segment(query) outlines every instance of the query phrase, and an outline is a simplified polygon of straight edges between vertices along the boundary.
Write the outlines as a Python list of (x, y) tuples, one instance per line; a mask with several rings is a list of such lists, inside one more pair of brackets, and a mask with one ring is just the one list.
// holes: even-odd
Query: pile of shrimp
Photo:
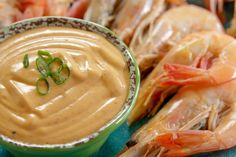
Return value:
[(185, 4), (177, 7), (172, 7), (160, 14), (154, 18), (148, 16), (141, 21), (134, 34), (129, 46), (134, 53), (139, 64), (141, 73), (144, 75), (151, 68), (151, 72), (143, 79), (137, 102), (128, 120), (130, 124), (139, 120), (148, 115), (152, 117), (150, 121), (134, 133), (127, 146), (119, 156), (124, 157), (138, 157), (142, 156), (149, 157), (178, 157), (187, 156), (204, 152), (214, 151), (232, 148), (236, 145), (236, 137), (234, 133), (236, 130), (236, 109), (235, 111), (236, 97), (235, 93), (236, 87), (236, 49), (236, 42), (233, 37), (226, 35), (221, 23), (214, 12), (211, 13), (204, 9), (194, 6)]
[(29, 18), (41, 16), (64, 16), (80, 18), (98, 23), (113, 30), (129, 47), (133, 51), (140, 69), (142, 79), (140, 92), (136, 103), (128, 119), (128, 123), (132, 124), (147, 116), (151, 117), (151, 120), (135, 132), (126, 146), (119, 156), (124, 157), (181, 157), (206, 152), (227, 149), (236, 146), (236, 95), (236, 41), (232, 36), (236, 36), (236, 1), (235, 4), (235, 13), (229, 29), (225, 31), (222, 25), (222, 21), (224, 21), (223, 8), (224, 0), (204, 0), (207, 9), (193, 5), (188, 4), (185, 0), (39, 0), (2, 0), (0, 3), (0, 28), (14, 22)]

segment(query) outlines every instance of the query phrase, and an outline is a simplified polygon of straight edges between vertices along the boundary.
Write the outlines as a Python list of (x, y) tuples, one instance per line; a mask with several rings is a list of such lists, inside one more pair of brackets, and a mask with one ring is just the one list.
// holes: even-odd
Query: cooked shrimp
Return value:
[(126, 42), (127, 43), (129, 43), (132, 35), (133, 35), (135, 29), (142, 19), (149, 13), (156, 9), (160, 10), (159, 9), (159, 7), (163, 8), (164, 4), (164, 0), (123, 0), (119, 5), (116, 11), (115, 18), (111, 26), (112, 30), (118, 34), (120, 38)]
[(150, 69), (158, 63), (176, 43), (186, 35), (192, 32), (200, 31), (205, 30), (213, 30), (221, 32), (223, 31), (223, 27), (217, 17), (213, 14), (202, 8), (192, 5), (186, 5), (171, 9), (165, 12), (160, 18), (148, 16), (141, 23), (136, 30), (130, 45), (131, 50), (133, 50), (139, 64), (140, 69), (141, 73), (145, 73), (145, 71)]
[[(121, 156), (138, 157), (145, 155), (149, 157), (150, 156), (184, 156), (190, 155), (198, 153), (230, 148), (236, 145), (236, 137), (234, 133), (236, 126), (235, 113), (236, 115), (236, 81), (235, 77), (236, 71), (236, 58), (235, 54), (236, 44), (235, 40), (226, 35), (210, 33), (202, 33), (200, 34), (193, 34), (188, 36), (196, 39), (195, 35), (204, 40), (206, 45), (203, 48), (205, 52), (201, 54), (197, 62), (199, 70), (206, 70), (202, 73), (211, 73), (212, 69), (215, 69), (216, 74), (212, 74), (211, 76), (219, 81), (205, 81), (205, 75), (200, 79), (198, 74), (194, 75), (196, 69), (191, 66), (187, 67), (190, 69), (193, 68), (193, 71), (188, 71), (184, 73), (180, 74), (178, 69), (172, 73), (167, 72), (168, 78), (160, 81), (165, 84), (168, 79), (172, 80), (172, 75), (177, 74), (179, 79), (186, 80), (185, 85), (178, 92), (156, 115), (153, 119), (141, 128), (133, 135), (132, 140), (135, 145), (124, 152)], [(217, 78), (226, 74), (225, 70), (232, 74), (227, 76), (229, 77)], [(228, 41), (218, 45), (220, 39), (226, 40)], [(186, 42), (182, 41), (180, 46), (186, 46)], [(192, 49), (199, 49), (196, 45)], [(202, 129), (206, 131), (195, 131)], [(182, 86), (182, 81), (178, 83)]]
[[(170, 50), (167, 54), (159, 63), (151, 73), (142, 83), (142, 84), (136, 105), (132, 111), (130, 116), (128, 120), (130, 124), (131, 123), (137, 120), (142, 118), (149, 113), (153, 116), (157, 110), (167, 97), (171, 95), (177, 91), (178, 86), (164, 86), (160, 84), (160, 79), (163, 79), (163, 75), (165, 72), (163, 66), (167, 69), (168, 67), (167, 63), (174, 64), (187, 65), (191, 65), (194, 67), (198, 67), (197, 61), (209, 51), (213, 53), (215, 51), (220, 51), (233, 39), (229, 37), (215, 32), (213, 33), (198, 33), (190, 35), (185, 38), (178, 44)], [(205, 56), (210, 58), (213, 56)]]
[[(169, 125), (174, 125), (178, 127), (170, 129), (166, 126), (166, 131), (162, 132), (157, 136), (149, 143), (148, 147), (148, 151), (146, 152), (146, 156), (151, 156), (152, 153), (154, 153), (158, 147), (164, 149), (163, 154), (157, 151), (156, 153), (166, 157), (179, 157), (191, 155), (199, 153), (219, 150), (226, 149), (236, 146), (236, 135), (235, 137), (236, 121), (235, 117), (236, 113), (236, 104), (235, 100), (236, 86), (236, 79), (229, 82), (218, 86), (207, 86), (203, 87), (199, 86), (187, 86), (181, 90), (179, 92), (170, 102), (172, 107), (172, 105), (178, 105), (175, 110), (175, 115), (169, 116)], [(236, 44), (234, 41), (234, 45), (229, 49), (235, 50)], [(173, 123), (173, 117), (176, 120)], [(179, 108), (180, 110), (176, 109)]]
[[(219, 32), (223, 32), (223, 28), (219, 21), (214, 15), (202, 9), (195, 6), (188, 5), (175, 8), (170, 10), (163, 14), (161, 18), (157, 20), (156, 25), (150, 24), (149, 28), (153, 31), (149, 31), (143, 36), (143, 30), (145, 30), (145, 27), (139, 27), (136, 32), (137, 32), (141, 29), (139, 33), (135, 33), (134, 38), (131, 43), (130, 47), (135, 53), (142, 73), (143, 72), (151, 67), (156, 61), (160, 61), (168, 52), (179, 40), (189, 33), (194, 31), (207, 30), (214, 30)], [(137, 102), (129, 118), (129, 124), (143, 117), (152, 110), (153, 105), (153, 99), (159, 101), (157, 107), (163, 102), (165, 97), (177, 88), (173, 87), (172, 86), (173, 90), (157, 90), (157, 85), (153, 87), (153, 79), (160, 75), (163, 71), (161, 66), (157, 65), (155, 68), (142, 84)], [(176, 61), (180, 63), (182, 62), (185, 63), (182, 57), (178, 57)], [(153, 26), (156, 26), (155, 29), (152, 29)], [(184, 54), (182, 55), (187, 55), (188, 51)], [(185, 13), (188, 12), (188, 14)]]
[(92, 0), (91, 3), (88, 8), (85, 14), (84, 19), (87, 20), (95, 22), (100, 24), (104, 26), (109, 26), (109, 24), (114, 17), (112, 14), (118, 1), (121, 1), (119, 0)]

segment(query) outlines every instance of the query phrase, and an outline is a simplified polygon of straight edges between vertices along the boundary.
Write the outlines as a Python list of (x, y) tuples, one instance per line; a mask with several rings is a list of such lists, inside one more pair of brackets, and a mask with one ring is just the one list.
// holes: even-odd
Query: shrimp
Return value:
[[(212, 30), (220, 32), (223, 32), (223, 28), (218, 19), (212, 14), (202, 9), (191, 5), (187, 5), (176, 8), (174, 8), (166, 12), (158, 21), (159, 21), (156, 25), (156, 29), (151, 33), (145, 35), (143, 41), (139, 42), (139, 39), (135, 42), (131, 42), (131, 49), (135, 52), (140, 66), (142, 71), (144, 71), (150, 67), (154, 62), (163, 58), (163, 56), (168, 55), (170, 49), (182, 38), (189, 33), (194, 31), (207, 30)], [(161, 91), (156, 83), (154, 86), (154, 81), (157, 76), (161, 75), (163, 71), (162, 68), (162, 64), (165, 62), (169, 62), (169, 59), (165, 59), (160, 65), (157, 65), (147, 78), (142, 82), (140, 91), (139, 96), (134, 108), (131, 113), (129, 119), (129, 123), (132, 123), (137, 120), (142, 118), (151, 111), (156, 104), (157, 104), (151, 115), (155, 113), (158, 108), (168, 95), (171, 95), (178, 88), (173, 87), (166, 89), (161, 89)], [(194, 61), (194, 57), (190, 56), (193, 55), (187, 51), (185, 53), (185, 48), (182, 49), (183, 52), (179, 54), (179, 57), (173, 56), (171, 57), (176, 57), (175, 59), (169, 58), (174, 62), (182, 64), (190, 64)], [(188, 56), (188, 63), (185, 58)], [(136, 38), (136, 34), (134, 37)], [(142, 38), (139, 36), (138, 38)], [(188, 14), (185, 13), (188, 12)]]
[(116, 33), (117, 33), (120, 38), (128, 44), (129, 43), (134, 32), (134, 31), (140, 22), (146, 15), (154, 10), (162, 10), (162, 7), (163, 9), (165, 5), (164, 0), (123, 0), (118, 6), (114, 14), (115, 18), (111, 25), (111, 29)]
[(171, 9), (167, 11), (159, 18), (156, 16), (147, 16), (141, 23), (136, 30), (130, 45), (131, 50), (133, 51), (138, 61), (141, 73), (143, 74), (151, 69), (159, 62), (176, 43), (186, 35), (193, 32), (204, 30), (215, 30), (221, 32), (223, 31), (223, 27), (217, 17), (213, 14), (202, 8), (192, 5), (186, 5)]
[[(229, 148), (236, 145), (236, 137), (234, 133), (236, 126), (235, 116), (236, 112), (236, 81), (235, 77), (236, 71), (236, 55), (235, 57), (236, 41), (232, 38), (224, 34), (213, 32), (203, 32), (189, 35), (173, 48), (169, 54), (164, 59), (170, 56), (177, 56), (176, 53), (180, 53), (184, 46), (189, 51), (195, 51), (200, 53), (195, 58), (196, 64), (195, 68), (191, 65), (172, 64), (160, 63), (162, 66), (169, 65), (164, 68), (167, 72), (160, 77), (159, 84), (163, 86), (169, 86), (182, 85), (177, 93), (147, 124), (142, 127), (133, 135), (130, 143), (136, 144), (124, 152), (121, 157), (130, 156), (128, 157), (153, 156), (185, 156), (203, 152), (212, 151)], [(195, 54), (192, 52), (192, 56)], [(187, 69), (187, 71), (182, 70)], [(204, 129), (204, 131), (199, 129)]]
[(95, 22), (100, 24), (104, 26), (109, 26), (109, 25), (112, 19), (113, 21), (114, 16), (112, 15), (116, 5), (120, 0), (92, 0), (91, 3), (88, 8), (84, 16), (84, 19), (87, 20)]
[[(179, 157), (191, 155), (204, 152), (215, 151), (219, 150), (228, 149), (236, 145), (236, 137), (234, 132), (236, 128), (236, 101), (235, 96), (236, 88), (236, 81), (235, 79), (223, 84), (216, 86), (207, 86), (203, 87), (197, 86), (187, 86), (180, 90), (178, 94), (171, 101), (169, 106), (175, 105), (178, 107), (175, 110), (175, 115), (167, 116), (169, 120), (169, 125), (173, 125), (179, 127), (170, 129), (166, 127), (166, 131), (160, 133), (148, 144), (147, 148), (146, 157), (151, 156), (155, 153), (161, 156), (170, 157)], [(154, 152), (161, 146), (162, 152)], [(234, 42), (233, 50), (236, 48), (236, 43)], [(176, 121), (173, 124), (173, 119)]]

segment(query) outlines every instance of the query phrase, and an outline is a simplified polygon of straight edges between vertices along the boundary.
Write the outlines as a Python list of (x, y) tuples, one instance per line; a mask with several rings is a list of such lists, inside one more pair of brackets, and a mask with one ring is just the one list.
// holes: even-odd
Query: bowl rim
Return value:
[[(129, 70), (129, 91), (125, 102), (121, 111), (117, 113), (114, 117), (98, 130), (95, 132), (81, 139), (70, 142), (63, 144), (32, 144), (19, 141), (11, 139), (4, 135), (0, 135), (0, 144), (1, 146), (1, 141), (13, 145), (17, 147), (23, 147), (33, 149), (55, 149), (62, 148), (66, 149), (73, 148), (80, 146), (89, 142), (98, 137), (104, 133), (110, 128), (114, 127), (122, 121), (127, 118), (128, 115), (132, 109), (135, 103), (137, 98), (140, 85), (140, 74), (137, 62), (136, 61), (132, 52), (120, 38), (113, 32), (107, 28), (96, 23), (86, 20), (68, 17), (54, 16), (49, 16), (45, 17), (38, 17), (25, 20), (17, 22), (5, 27), (0, 30), (0, 43), (12, 36), (32, 29), (49, 26), (64, 27), (74, 28), (76, 27), (72, 26), (65, 25), (57, 26), (54, 22), (52, 26), (48, 22), (49, 18), (51, 21), (56, 20), (53, 22), (66, 21), (71, 24), (75, 23), (84, 27), (85, 28), (77, 28), (76, 29), (84, 30), (96, 33), (102, 36), (113, 45), (120, 50), (125, 60)], [(24, 31), (19, 31), (18, 29), (20, 25), (24, 25), (24, 27), (28, 24), (36, 23), (42, 20), (44, 23), (38, 25), (34, 25), (33, 27), (28, 29), (24, 28)], [(8, 31), (13, 31), (13, 34), (5, 34), (10, 32)]]

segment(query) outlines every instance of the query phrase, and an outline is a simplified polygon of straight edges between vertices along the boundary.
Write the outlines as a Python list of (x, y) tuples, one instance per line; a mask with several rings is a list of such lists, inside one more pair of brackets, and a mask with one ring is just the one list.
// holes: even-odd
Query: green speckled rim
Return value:
[(124, 105), (121, 111), (110, 121), (96, 132), (86, 137), (79, 140), (64, 144), (47, 144), (43, 145), (35, 144), (29, 144), (14, 140), (10, 139), (6, 136), (0, 135), (0, 141), (6, 142), (15, 146), (25, 148), (36, 149), (43, 148), (47, 149), (66, 148), (73, 148), (82, 144), (84, 144), (94, 139), (107, 130), (117, 125), (122, 121), (127, 118), (128, 115), (133, 107), (135, 103), (137, 98), (140, 85), (140, 75), (139, 71), (138, 66), (131, 51), (129, 49), (113, 32), (106, 28), (95, 23), (83, 20), (73, 18), (63, 17), (42, 17), (38, 18), (35, 18), (15, 23), (7, 27), (3, 28), (0, 32), (0, 43), (10, 37), (15, 35), (32, 29), (49, 26), (66, 27), (79, 29), (96, 33), (101, 35), (107, 39), (110, 42), (120, 50), (127, 64), (129, 71), (129, 78), (130, 82), (129, 93)]

